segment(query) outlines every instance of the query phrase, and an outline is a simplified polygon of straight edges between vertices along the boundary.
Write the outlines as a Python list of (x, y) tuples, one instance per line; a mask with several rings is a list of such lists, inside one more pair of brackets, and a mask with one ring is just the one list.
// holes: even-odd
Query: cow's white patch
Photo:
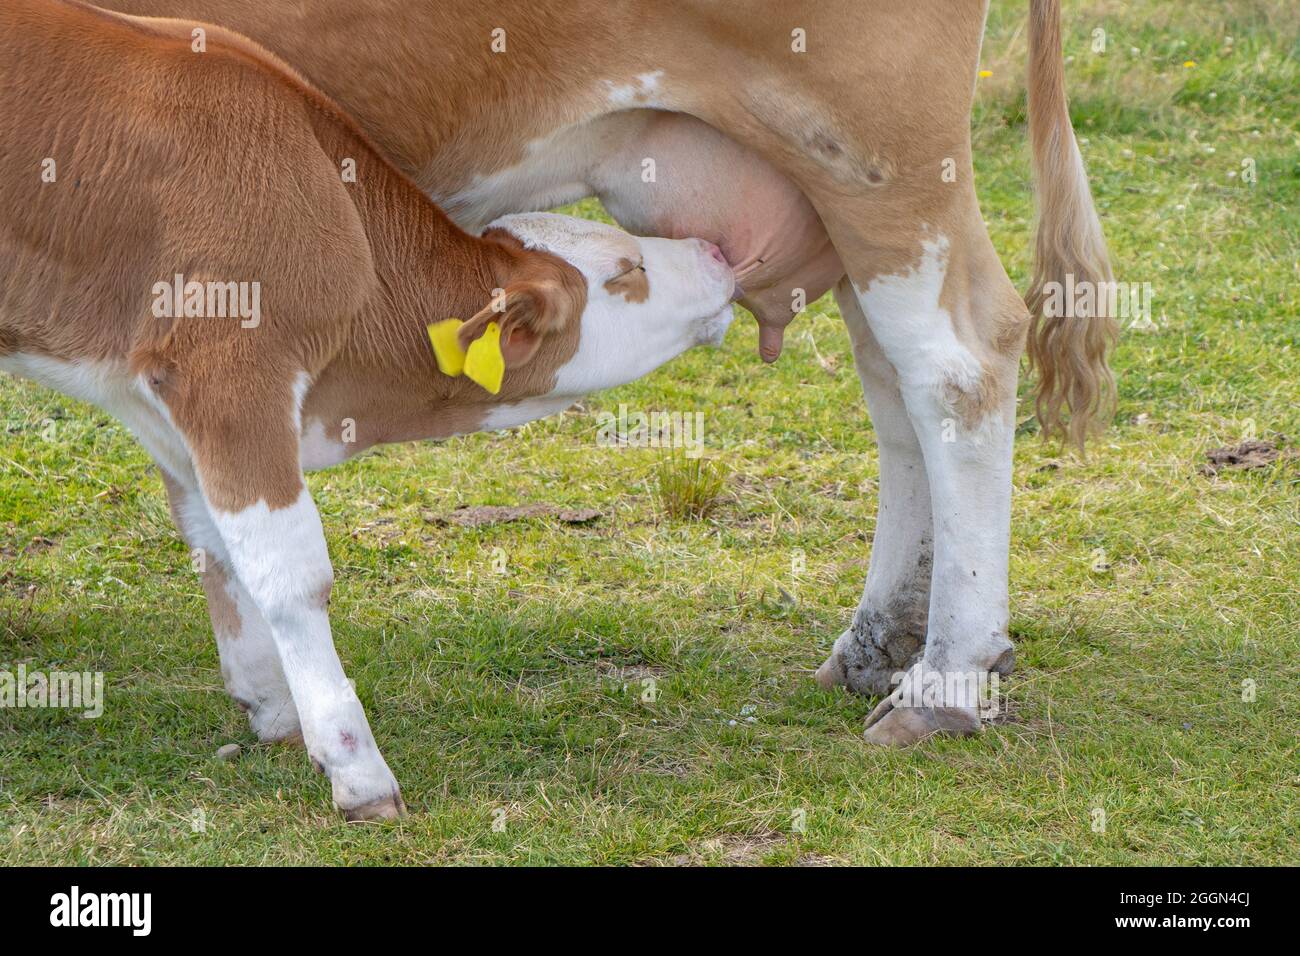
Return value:
[(951, 315), (939, 304), (946, 272), (949, 243), (945, 236), (922, 242), (923, 253), (917, 264), (906, 273), (876, 277), (864, 289), (854, 286), (879, 343), (894, 365), (904, 387), (941, 389), (947, 386), (972, 387), (978, 384), (982, 371), (979, 361), (957, 337)]
[(322, 420), (313, 418), (307, 421), (303, 427), (300, 442), (300, 459), (302, 468), (309, 471), (327, 468), (340, 463), (351, 457), (356, 446), (330, 437)]
[(504, 213), (525, 210), (547, 209), (577, 201), (592, 193), (585, 176), (595, 154), (596, 145), (589, 123), (579, 123), (527, 143), (522, 160), (514, 165), (486, 173), (475, 173), (468, 184), (449, 196), (433, 196), (456, 223), (469, 232), (478, 233), (491, 221)]
[[(925, 390), (931, 392), (941, 411), (939, 422), (950, 422), (949, 431), (965, 427), (951, 405), (952, 393), (978, 394), (985, 372), (980, 361), (958, 337), (951, 314), (939, 304), (947, 268), (948, 239), (942, 236), (922, 242), (922, 257), (908, 272), (877, 277), (864, 289), (853, 285), (878, 342), (896, 370), (903, 392)], [(965, 437), (980, 445), (995, 440), (999, 424), (998, 416), (988, 416), (973, 430), (965, 430)]]
[(855, 285), (860, 305), (885, 356), (896, 371), (905, 406), (923, 453), (930, 486), (934, 528), (934, 561), (925, 662), (931, 670), (971, 672), (989, 669), (1010, 646), (1006, 636), (1012, 428), (1011, 397), (973, 433), (965, 429), (945, 398), (946, 389), (978, 382), (983, 369), (973, 353), (959, 341), (949, 313), (939, 304), (946, 271), (947, 239), (925, 240), (919, 261), (908, 272), (875, 278), (865, 288)]
[(661, 81), (665, 74), (662, 69), (636, 75), (632, 83), (618, 83), (608, 80), (604, 81), (608, 103), (618, 109), (626, 109), (638, 107), (647, 108), (661, 108), (663, 104), (660, 97), (661, 89)]
[(855, 672), (853, 690), (877, 693), (884, 691), (888, 675), (912, 653), (910, 639), (915, 635), (914, 624), (928, 609), (932, 555), (932, 522), (928, 477), (924, 457), (901, 394), (896, 374), (870, 328), (853, 288), (845, 278), (836, 289), (836, 298), (852, 341), (854, 357), (876, 436), (879, 459), (879, 506), (867, 577), (853, 625), (836, 640), (835, 650), (840, 662), (855, 662), (871, 673)]

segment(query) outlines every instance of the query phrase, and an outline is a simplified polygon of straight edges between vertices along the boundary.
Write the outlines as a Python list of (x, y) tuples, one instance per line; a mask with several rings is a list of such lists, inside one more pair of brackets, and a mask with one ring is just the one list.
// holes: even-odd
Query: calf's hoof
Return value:
[(364, 822), (382, 820), (399, 819), (406, 816), (407, 810), (398, 790), (394, 789), (390, 795), (350, 808), (341, 808), (347, 822)]
[(260, 741), (266, 743), (303, 744), (303, 735), (295, 705), (290, 701), (287, 706), (275, 707), (267, 704), (249, 713), (250, 725)]
[(357, 743), (361, 752), (345, 763), (336, 758), (332, 763), (309, 753), (313, 764), (330, 779), (334, 806), (341, 811), (349, 822), (357, 822), (400, 818), (406, 814), (406, 810), (397, 781), (373, 742), (368, 746)]

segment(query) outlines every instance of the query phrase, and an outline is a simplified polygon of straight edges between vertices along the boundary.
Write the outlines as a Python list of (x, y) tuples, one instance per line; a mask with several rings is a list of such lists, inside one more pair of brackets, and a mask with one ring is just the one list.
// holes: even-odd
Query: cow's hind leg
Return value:
[(1008, 635), (1008, 570), (1012, 454), (1018, 365), (1027, 313), (995, 254), (971, 195), (964, 215), (955, 209), (945, 232), (922, 228), (915, 262), (903, 270), (877, 275), (855, 289), (870, 327), (897, 376), (901, 395), (926, 463), (934, 525), (934, 548), (926, 645), (923, 656), (868, 719), (867, 739), (881, 744), (908, 744), (936, 732), (965, 733), (979, 729), (979, 709), (993, 673), (1008, 673), (1014, 657)]
[(235, 573), (223, 541), (208, 512), (192, 473), (182, 480), (161, 469), (173, 518), (194, 554), (194, 561), (207, 597), (208, 608), (218, 648), (223, 679), (232, 698), (248, 713), (250, 724), (261, 741), (302, 739), (299, 717), (268, 623)]
[(838, 638), (827, 661), (818, 669), (817, 680), (824, 688), (840, 685), (860, 694), (879, 695), (890, 692), (897, 674), (908, 670), (920, 656), (925, 641), (933, 557), (930, 497), (923, 453), (901, 393), (895, 369), (884, 356), (847, 277), (836, 287), (836, 299), (851, 337), (856, 364), (876, 436), (879, 453), (879, 504), (868, 573), (862, 597), (850, 627)]

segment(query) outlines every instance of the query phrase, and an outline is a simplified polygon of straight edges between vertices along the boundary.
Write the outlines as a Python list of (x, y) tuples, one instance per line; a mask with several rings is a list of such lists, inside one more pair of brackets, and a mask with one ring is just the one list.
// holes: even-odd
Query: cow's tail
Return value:
[[(1104, 427), (1114, 408), (1116, 386), (1106, 358), (1118, 335), (1110, 261), (1070, 118), (1064, 84), (1059, 0), (1030, 0), (1030, 60), (1028, 70), (1028, 124), (1035, 176), (1038, 217), (1033, 279), (1025, 300), (1032, 314), (1027, 345), (1031, 368), (1037, 371), (1035, 411), (1045, 436), (1060, 435), (1081, 447), (1087, 435)], [(1081, 283), (1093, 283), (1093, 314), (1081, 315), (1067, 296), (1070, 290), (1086, 288)]]

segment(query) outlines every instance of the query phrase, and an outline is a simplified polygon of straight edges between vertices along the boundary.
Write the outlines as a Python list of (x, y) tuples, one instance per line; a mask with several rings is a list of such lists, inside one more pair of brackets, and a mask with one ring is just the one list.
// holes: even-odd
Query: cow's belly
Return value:
[(525, 147), (522, 162), (509, 168), (474, 175), (458, 192), (434, 196), (463, 227), (476, 232), (494, 218), (507, 213), (546, 208), (595, 193), (621, 226), (635, 233), (673, 238), (699, 237), (717, 243), (737, 272), (742, 304), (754, 313), (760, 325), (760, 354), (769, 362), (779, 355), (783, 331), (798, 310), (830, 290), (845, 271), (816, 212), (799, 189), (767, 161), (696, 118), (684, 114), (642, 109), (609, 114), (556, 132)]

